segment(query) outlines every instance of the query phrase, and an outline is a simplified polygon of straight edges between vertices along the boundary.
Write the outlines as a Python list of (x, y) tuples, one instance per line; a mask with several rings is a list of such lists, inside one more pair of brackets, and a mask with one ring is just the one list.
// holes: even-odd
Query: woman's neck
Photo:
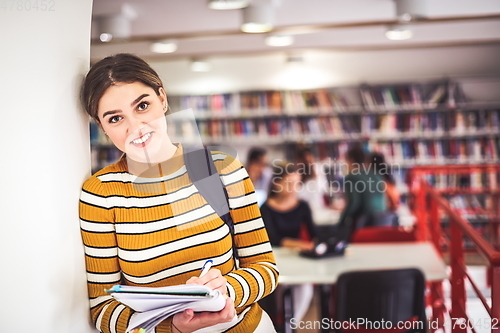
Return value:
[(164, 176), (168, 169), (169, 160), (174, 156), (178, 148), (178, 146), (169, 141), (170, 142), (165, 143), (163, 147), (161, 156), (158, 156), (156, 160), (158, 160), (149, 163), (139, 162), (133, 160), (127, 157), (127, 163), (129, 172), (135, 175), (143, 177), (152, 178)]
[(269, 199), (268, 201), (271, 207), (278, 210), (288, 210), (295, 207), (298, 204), (299, 200), (296, 194), (295, 193), (292, 193), (288, 194), (279, 194)]

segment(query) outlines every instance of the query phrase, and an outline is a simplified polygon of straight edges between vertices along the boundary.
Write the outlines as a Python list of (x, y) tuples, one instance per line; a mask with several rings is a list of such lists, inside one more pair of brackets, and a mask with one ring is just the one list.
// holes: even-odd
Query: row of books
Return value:
[(388, 86), (380, 86), (376, 87), (362, 86), (360, 90), (363, 102), (367, 109), (384, 109), (407, 108), (425, 107), (432, 108), (447, 104), (449, 93), (448, 85), (445, 82), (440, 84), (433, 84), (426, 86), (419, 84)]
[[(345, 138), (350, 134), (360, 134), (360, 120), (359, 116), (341, 116), (339, 117), (326, 117), (294, 118), (284, 119), (280, 118), (272, 119), (250, 119), (228, 120), (206, 120), (198, 122), (199, 132), (205, 137), (213, 139), (247, 137), (263, 138), (271, 136), (279, 137), (285, 140), (305, 136), (318, 137)], [(176, 128), (180, 130), (186, 130), (185, 126), (177, 126)], [(184, 135), (177, 132), (176, 135)]]
[(91, 152), (91, 159), (92, 173), (96, 172), (104, 167), (116, 162), (122, 154), (122, 152), (112, 145), (107, 146), (96, 146), (92, 147)]
[(169, 98), (171, 107), (175, 110), (193, 109), (197, 115), (202, 116), (208, 113), (214, 116), (221, 115), (231, 115), (248, 114), (252, 115), (265, 114), (279, 114), (316, 113), (329, 112), (333, 110), (345, 111), (352, 107), (360, 107), (359, 97), (348, 100), (348, 94), (342, 94), (334, 90), (320, 89), (309, 91), (255, 91), (226, 94), (199, 95), (174, 96)]
[(409, 164), (420, 163), (424, 164), (440, 163), (460, 163), (473, 162), (477, 163), (494, 161), (498, 162), (500, 155), (500, 139), (497, 137), (484, 137), (482, 138), (457, 139), (419, 140), (406, 140), (378, 143), (373, 144), (377, 150), (383, 153), (388, 160), (400, 162), (405, 161)]
[(288, 91), (270, 90), (239, 92), (222, 94), (171, 96), (168, 101), (174, 111), (184, 110), (190, 108), (194, 110), (198, 116), (239, 115), (317, 113), (327, 113), (332, 111), (367, 110), (383, 110), (404, 109), (435, 108), (439, 106), (455, 106), (455, 101), (458, 89), (454, 83), (438, 82), (440, 83), (373, 86), (362, 85), (361, 87), (322, 89), (302, 91), (292, 90)]
[(433, 171), (423, 176), (429, 184), (439, 191), (446, 193), (451, 193), (465, 191), (474, 192), (496, 190), (500, 188), (500, 171), (493, 168), (490, 170), (482, 170), (478, 168), (470, 168), (470, 171), (454, 172), (449, 170)]
[[(277, 137), (287, 140), (310, 138), (320, 140), (358, 139), (365, 138), (412, 139), (422, 135), (435, 136), (442, 136), (446, 134), (450, 136), (499, 134), (500, 130), (500, 110), (492, 110), (488, 112), (479, 112), (486, 117), (477, 117), (473, 119), (488, 119), (492, 121), (478, 123), (464, 122), (463, 112), (457, 112), (452, 115), (446, 115), (440, 112), (424, 114), (415, 114), (381, 115), (364, 117), (359, 115), (324, 116), (318, 117), (266, 118), (226, 119), (198, 120), (197, 124), (199, 132), (205, 139), (218, 140), (225, 138), (256, 138)], [(172, 132), (174, 136), (185, 137), (197, 132), (193, 122), (177, 123), (173, 125)], [(91, 123), (91, 140), (94, 144), (105, 145), (112, 144), (95, 123)], [(472, 116), (476, 111), (467, 111), (467, 119), (471, 120)]]
[(409, 113), (369, 115), (362, 117), (362, 125), (363, 132), (373, 133), (376, 132), (393, 134), (397, 132), (418, 134), (425, 133), (431, 133), (442, 134), (446, 133), (455, 135), (479, 133), (498, 133), (500, 130), (500, 110), (495, 109), (491, 110), (476, 110), (447, 112)]

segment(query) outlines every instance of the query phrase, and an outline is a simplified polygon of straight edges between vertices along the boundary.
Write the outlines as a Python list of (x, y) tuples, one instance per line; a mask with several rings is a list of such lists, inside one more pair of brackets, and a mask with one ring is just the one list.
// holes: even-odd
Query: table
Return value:
[[(445, 264), (433, 245), (429, 242), (402, 242), (400, 243), (373, 243), (353, 244), (349, 245), (344, 256), (338, 257), (318, 259), (310, 259), (299, 256), (298, 252), (287, 248), (273, 248), (273, 250), (280, 273), (279, 284), (284, 285), (294, 285), (306, 283), (321, 284), (323, 290), (321, 299), (322, 318), (328, 317), (328, 299), (326, 295), (341, 274), (347, 272), (365, 270), (377, 270), (411, 268), (416, 268), (422, 271), (427, 281), (440, 281), (447, 278), (446, 268)], [(292, 318), (292, 314), (285, 313), (284, 324), (288, 318)], [(291, 331), (289, 327), (285, 327), (285, 332)], [(292, 302), (292, 299), (285, 299), (284, 302)], [(292, 309), (289, 304), (285, 309)], [(291, 293), (289, 293), (286, 297), (291, 297)]]

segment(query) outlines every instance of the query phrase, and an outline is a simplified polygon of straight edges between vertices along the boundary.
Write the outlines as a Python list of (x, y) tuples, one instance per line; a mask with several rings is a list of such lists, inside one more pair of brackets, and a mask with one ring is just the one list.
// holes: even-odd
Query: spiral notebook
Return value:
[[(126, 332), (129, 332), (137, 328), (141, 328), (145, 329), (147, 333), (153, 332), (154, 328), (161, 322), (167, 318), (186, 309), (191, 309), (196, 312), (200, 312), (204, 311), (215, 312), (222, 310), (225, 306), (226, 302), (226, 298), (217, 290), (213, 290), (203, 285), (190, 284), (156, 288), (116, 285), (106, 291), (116, 300), (136, 311), (131, 318)], [(220, 324), (209, 328), (196, 331), (198, 333), (215, 331), (224, 329), (232, 326), (237, 320), (236, 315), (232, 322)]]

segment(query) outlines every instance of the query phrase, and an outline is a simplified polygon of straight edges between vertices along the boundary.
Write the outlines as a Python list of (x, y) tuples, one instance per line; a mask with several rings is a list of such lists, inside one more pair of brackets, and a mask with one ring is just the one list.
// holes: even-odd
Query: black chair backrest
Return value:
[(425, 280), (421, 271), (417, 269), (398, 269), (396, 270), (370, 271), (361, 271), (344, 273), (338, 278), (336, 286), (336, 297), (335, 316), (336, 321), (355, 321), (359, 318), (373, 322), (390, 321), (396, 326), (398, 321), (406, 321), (413, 317), (418, 317), (422, 329), (412, 329), (407, 332), (425, 332), (426, 323), (425, 308)]

